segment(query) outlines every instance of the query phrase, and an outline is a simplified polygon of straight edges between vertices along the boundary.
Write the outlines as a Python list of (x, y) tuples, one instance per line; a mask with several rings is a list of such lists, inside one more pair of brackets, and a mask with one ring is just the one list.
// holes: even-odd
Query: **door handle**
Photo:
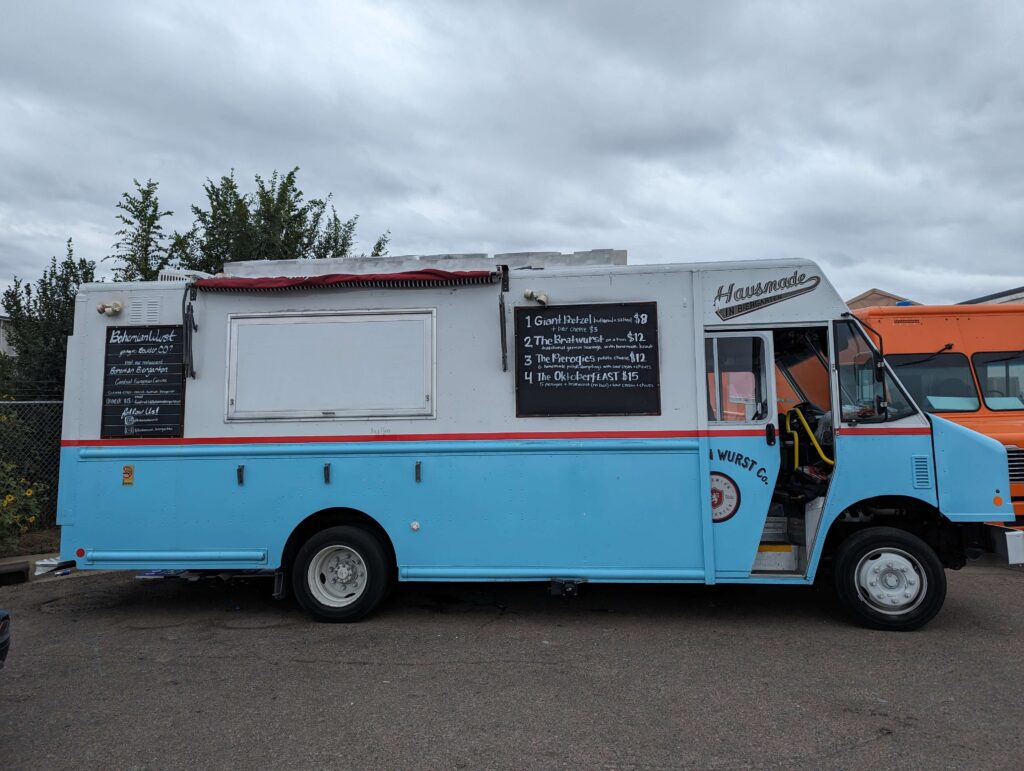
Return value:
[(774, 446), (776, 442), (776, 429), (773, 423), (766, 424), (765, 432), (767, 444), (770, 446)]

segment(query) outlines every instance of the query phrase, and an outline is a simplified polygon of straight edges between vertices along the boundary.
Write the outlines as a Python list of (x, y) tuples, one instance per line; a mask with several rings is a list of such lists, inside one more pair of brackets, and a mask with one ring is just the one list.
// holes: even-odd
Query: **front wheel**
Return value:
[(372, 612), (382, 600), (390, 583), (387, 558), (379, 540), (370, 532), (357, 526), (343, 525), (325, 529), (310, 537), (299, 550), (292, 566), (292, 585), (299, 604), (318, 620), (337, 622), (355, 621)]
[(934, 617), (942, 607), (946, 593), (946, 580), (943, 566), (932, 548), (920, 538), (910, 533), (890, 527), (871, 527), (854, 534), (841, 543), (836, 555), (834, 581), (838, 596), (846, 611), (864, 626), (876, 629), (896, 631), (910, 631), (920, 628)]

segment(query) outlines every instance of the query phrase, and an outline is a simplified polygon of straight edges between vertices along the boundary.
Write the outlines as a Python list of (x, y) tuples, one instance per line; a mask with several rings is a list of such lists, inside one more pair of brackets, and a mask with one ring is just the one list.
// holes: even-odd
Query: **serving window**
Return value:
[(432, 309), (395, 312), (373, 312), (237, 315), (229, 317), (229, 363), (226, 414), (227, 420), (315, 420), (411, 417), (434, 417), (434, 348), (435, 318)]

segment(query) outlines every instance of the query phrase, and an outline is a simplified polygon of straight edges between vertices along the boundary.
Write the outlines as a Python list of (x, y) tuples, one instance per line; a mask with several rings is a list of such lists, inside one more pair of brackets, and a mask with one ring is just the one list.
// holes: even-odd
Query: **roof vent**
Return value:
[(191, 270), (163, 269), (159, 271), (157, 281), (164, 281), (186, 282), (193, 279), (204, 278), (209, 278), (212, 274), (200, 271)]

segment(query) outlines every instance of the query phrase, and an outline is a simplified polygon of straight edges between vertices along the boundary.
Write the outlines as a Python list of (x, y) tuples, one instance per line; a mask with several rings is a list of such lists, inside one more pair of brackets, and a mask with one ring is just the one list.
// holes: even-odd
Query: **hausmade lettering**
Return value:
[(820, 276), (806, 274), (794, 269), (793, 274), (745, 286), (737, 286), (735, 282), (728, 285), (720, 285), (714, 300), (715, 312), (723, 321), (735, 318), (774, 304), (785, 301), (814, 290), (821, 282)]

